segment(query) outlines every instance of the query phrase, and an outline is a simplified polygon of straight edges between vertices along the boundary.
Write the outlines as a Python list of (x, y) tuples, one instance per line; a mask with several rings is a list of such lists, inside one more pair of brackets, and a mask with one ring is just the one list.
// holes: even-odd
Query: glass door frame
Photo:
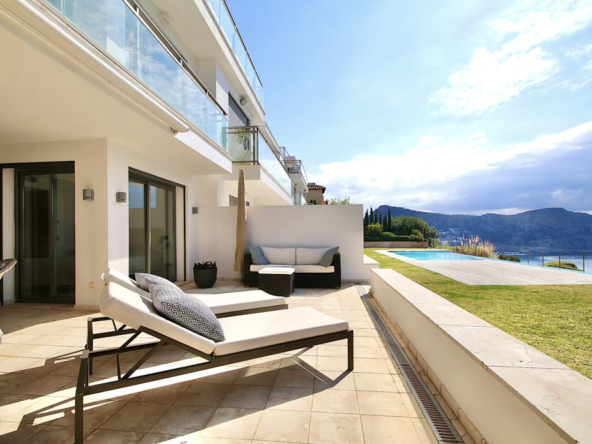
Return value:
[[(76, 182), (75, 169), (75, 162), (54, 162), (32, 163), (22, 163), (10, 165), (2, 165), (2, 168), (14, 168), (15, 214), (15, 257), (17, 261), (16, 267), (15, 284), (15, 301), (25, 303), (70, 303), (75, 304), (75, 295), (73, 300), (57, 299), (52, 299), (54, 288), (54, 275), (55, 247), (54, 238), (56, 234), (56, 227), (51, 216), (52, 226), (48, 246), (50, 253), (50, 268), (49, 272), (50, 280), (50, 300), (32, 300), (22, 299), (21, 289), (22, 265), (20, 259), (24, 246), (24, 240), (21, 235), (24, 231), (24, 219), (23, 215), (24, 207), (24, 187), (22, 186), (25, 174), (29, 173), (36, 174), (48, 174), (52, 179), (54, 174), (74, 174)], [(50, 182), (50, 200), (48, 210), (53, 217), (55, 201), (53, 182), (53, 178)], [(76, 281), (74, 281), (74, 294), (76, 294)], [(76, 249), (73, 256), (76, 261)]]
[[(174, 239), (173, 244), (173, 266), (175, 281), (179, 279), (177, 267), (178, 265), (177, 237), (179, 234), (177, 228), (177, 188), (182, 188), (183, 192), (183, 233), (184, 255), (184, 262), (186, 262), (186, 235), (185, 196), (185, 186), (144, 172), (130, 167), (128, 177), (128, 188), (131, 181), (145, 185), (143, 200), (145, 211), (144, 217), (145, 231), (145, 271), (150, 274), (151, 266), (151, 235), (150, 212), (150, 194), (151, 186), (153, 186), (173, 192), (173, 235)], [(186, 280), (186, 264), (184, 264), (183, 280)]]

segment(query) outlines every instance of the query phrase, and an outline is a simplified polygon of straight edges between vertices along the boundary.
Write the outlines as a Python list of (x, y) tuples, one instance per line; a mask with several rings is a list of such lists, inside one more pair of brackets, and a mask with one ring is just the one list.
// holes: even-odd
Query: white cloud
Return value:
[[(354, 202), (373, 206), (388, 204), (435, 211), (485, 212), (489, 210), (527, 208), (529, 202), (537, 203), (537, 193), (546, 191), (550, 205), (556, 206), (564, 202), (573, 203), (573, 199), (566, 200), (569, 195), (580, 196), (571, 181), (585, 179), (577, 177), (573, 166), (563, 165), (557, 161), (557, 156), (563, 155), (586, 149), (592, 156), (592, 121), (556, 134), (544, 135), (532, 141), (503, 147), (493, 147), (483, 133), (476, 133), (466, 138), (454, 138), (424, 137), (413, 147), (400, 154), (389, 156), (361, 155), (350, 161), (325, 164), (319, 167), (320, 173), (314, 174), (314, 180), (326, 186), (328, 196), (346, 195), (351, 196)], [(501, 206), (498, 201), (501, 197), (508, 201), (506, 206)], [(546, 164), (540, 159), (555, 159)], [(549, 177), (548, 169), (553, 170), (553, 177)], [(532, 175), (527, 179), (524, 174)]]
[(505, 18), (494, 21), (491, 26), (493, 32), (499, 38), (500, 44), (496, 49), (478, 48), (468, 66), (450, 75), (447, 86), (439, 90), (431, 97), (431, 101), (436, 107), (438, 113), (461, 115), (480, 114), (496, 107), (516, 97), (527, 90), (544, 85), (561, 69), (559, 59), (547, 49), (543, 49), (544, 44), (572, 34), (588, 26), (592, 20), (592, 0), (548, 0), (546, 1), (526, 1), (519, 9), (508, 11)]

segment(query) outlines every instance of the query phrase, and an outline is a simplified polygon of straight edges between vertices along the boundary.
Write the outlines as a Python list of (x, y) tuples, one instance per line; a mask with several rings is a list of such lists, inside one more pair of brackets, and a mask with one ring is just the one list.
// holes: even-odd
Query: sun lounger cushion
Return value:
[(196, 298), (186, 294), (179, 288), (173, 284), (167, 282), (167, 284), (155, 283), (149, 283), (149, 289), (154, 307), (159, 314), (167, 319), (200, 335), (217, 342), (224, 341), (225, 338), (223, 330), (217, 317), (205, 303)]
[(214, 350), (214, 355), (219, 356), (298, 340), (348, 330), (349, 328), (348, 322), (327, 315), (309, 307), (301, 307), (287, 310), (281, 310), (241, 316), (224, 318), (220, 320), (226, 336), (226, 340), (217, 344)]
[(215, 346), (215, 342), (197, 334), (166, 319), (158, 314), (154, 308), (152, 302), (136, 293), (110, 281), (104, 288), (101, 294), (100, 303), (101, 313), (136, 330), (141, 326), (148, 328), (207, 354), (211, 354)]
[(273, 267), (286, 267), (293, 268), (296, 274), (303, 273), (335, 273), (335, 266), (330, 266), (326, 267), (319, 265), (291, 265), (293, 266), (285, 265), (272, 264), (270, 265), (251, 265), (249, 269), (252, 272), (258, 272), (264, 268)]
[(217, 294), (192, 294), (190, 295), (202, 301), (216, 314), (222, 314), (237, 311), (265, 308), (277, 306), (286, 305), (286, 298), (271, 295), (261, 290), (255, 290), (253, 291), (245, 291)]
[(133, 291), (142, 296), (151, 299), (148, 291), (143, 290), (138, 286), (137, 282), (129, 277), (113, 268), (110, 268), (103, 274), (102, 279), (106, 282), (113, 282), (118, 284), (129, 290)]

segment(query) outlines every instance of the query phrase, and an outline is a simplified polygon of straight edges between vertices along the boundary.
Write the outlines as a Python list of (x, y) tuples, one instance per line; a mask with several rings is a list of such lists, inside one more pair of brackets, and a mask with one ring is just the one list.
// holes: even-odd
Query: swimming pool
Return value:
[(407, 251), (393, 250), (388, 252), (409, 258), (418, 260), (422, 261), (433, 260), (452, 260), (456, 261), (463, 260), (483, 260), (483, 258), (455, 253), (448, 251), (442, 250), (420, 251)]

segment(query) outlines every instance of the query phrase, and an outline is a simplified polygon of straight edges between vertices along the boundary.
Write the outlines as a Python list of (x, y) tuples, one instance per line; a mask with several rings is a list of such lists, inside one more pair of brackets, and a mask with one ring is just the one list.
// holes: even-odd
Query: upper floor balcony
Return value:
[(96, 0), (90, 1), (54, 0), (45, 0), (58, 11), (61, 17), (67, 20), (68, 25), (115, 63), (129, 72), (136, 79), (162, 99), (220, 147), (227, 151), (226, 132), (228, 125), (227, 114), (189, 66), (185, 59), (134, 0)]
[(234, 163), (240, 163), (257, 164), (262, 165), (265, 169), (285, 191), (290, 194), (291, 186), (291, 180), (283, 164), (279, 150), (272, 148), (273, 144), (269, 142), (260, 127), (256, 126), (246, 126), (244, 127), (228, 127), (227, 135), (229, 153), (232, 157)]
[(246, 47), (225, 0), (207, 0), (207, 3), (212, 11), (214, 16), (223, 32), (224, 36), (237, 59), (247, 79), (262, 107), (264, 104), (264, 91), (263, 86)]

